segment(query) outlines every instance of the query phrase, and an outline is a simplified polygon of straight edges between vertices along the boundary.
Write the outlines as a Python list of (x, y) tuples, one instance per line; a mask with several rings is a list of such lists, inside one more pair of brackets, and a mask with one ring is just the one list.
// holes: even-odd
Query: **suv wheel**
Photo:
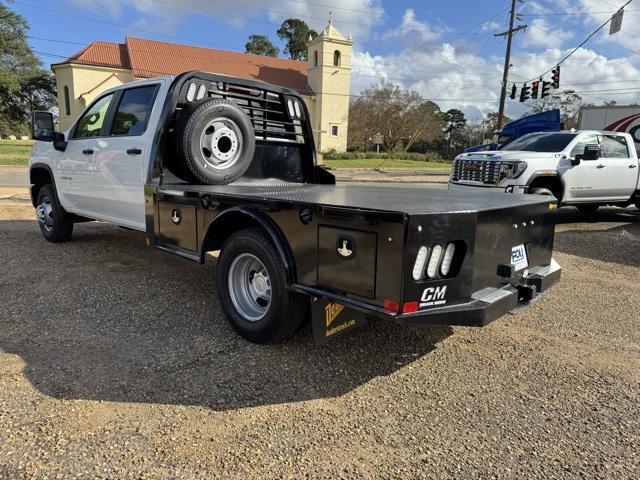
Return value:
[(47, 241), (54, 243), (58, 243), (66, 241), (70, 239), (73, 231), (73, 223), (67, 214), (59, 203), (53, 187), (50, 183), (41, 187), (38, 192), (36, 210), (36, 217), (42, 234)]

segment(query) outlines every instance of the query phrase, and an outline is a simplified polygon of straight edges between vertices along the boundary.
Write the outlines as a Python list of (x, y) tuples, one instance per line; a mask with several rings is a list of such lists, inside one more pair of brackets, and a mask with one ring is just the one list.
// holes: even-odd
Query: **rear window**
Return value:
[(141, 135), (145, 131), (149, 114), (151, 110), (157, 86), (153, 85), (125, 90), (123, 94), (117, 110), (114, 119), (111, 135)]
[(547, 152), (554, 153), (562, 151), (577, 135), (573, 133), (535, 133), (526, 135), (514, 141), (503, 148), (503, 150), (523, 151), (542, 152)]

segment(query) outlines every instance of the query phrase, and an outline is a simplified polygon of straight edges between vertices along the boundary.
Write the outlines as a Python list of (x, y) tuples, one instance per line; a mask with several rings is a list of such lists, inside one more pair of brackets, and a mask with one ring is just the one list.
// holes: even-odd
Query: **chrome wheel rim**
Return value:
[(44, 196), (41, 200), (36, 209), (36, 216), (38, 221), (40, 225), (45, 231), (50, 232), (54, 227), (54, 223), (52, 203), (48, 197)]
[(243, 146), (243, 141), (241, 132), (237, 124), (231, 120), (226, 118), (216, 118), (207, 123), (200, 136), (200, 152), (204, 167), (219, 170), (227, 169), (234, 165), (238, 160), (241, 154)]
[(258, 321), (265, 316), (271, 303), (272, 291), (270, 278), (265, 266), (255, 255), (244, 253), (237, 256), (231, 264), (228, 275), (228, 286), (231, 299), (235, 308), (244, 319), (253, 322)]

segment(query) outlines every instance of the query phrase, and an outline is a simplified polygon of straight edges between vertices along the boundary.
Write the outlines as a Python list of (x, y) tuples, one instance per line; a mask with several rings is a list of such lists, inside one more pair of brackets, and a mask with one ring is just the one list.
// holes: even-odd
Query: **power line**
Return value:
[[(611, 22), (611, 18), (609, 18), (592, 32), (587, 38), (576, 47), (559, 61), (558, 61), (556, 65), (560, 65), (570, 57), (580, 48), (588, 42), (594, 35)], [(533, 81), (542, 76), (552, 71), (556, 66), (550, 68), (541, 74), (527, 81), (526, 83)], [(628, 0), (625, 4), (621, 6), (619, 10), (623, 9), (626, 5), (630, 4), (633, 0)]]

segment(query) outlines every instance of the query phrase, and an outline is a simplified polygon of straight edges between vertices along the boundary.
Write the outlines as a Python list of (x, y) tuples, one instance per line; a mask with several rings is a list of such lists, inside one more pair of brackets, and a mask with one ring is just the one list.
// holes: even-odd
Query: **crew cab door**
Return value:
[(66, 149), (60, 155), (60, 160), (57, 167), (58, 173), (58, 181), (57, 188), (59, 193), (64, 197), (65, 201), (71, 203), (74, 210), (82, 212), (95, 212), (97, 207), (94, 173), (95, 167), (94, 163), (98, 137), (102, 134), (106, 119), (114, 94), (110, 93), (99, 98), (83, 113), (70, 132)]
[(627, 144), (627, 140), (623, 135), (604, 135), (600, 137), (601, 151), (601, 160), (605, 165), (607, 182), (607, 195), (610, 200), (616, 200), (625, 201), (630, 199), (634, 193), (636, 188), (638, 177), (638, 162), (631, 150), (636, 146)]
[[(594, 160), (582, 160), (579, 165), (572, 166), (569, 159), (562, 161), (566, 164), (562, 175), (565, 186), (564, 202), (569, 201), (583, 202), (600, 200), (607, 198), (607, 171), (604, 160), (601, 158)], [(578, 154), (582, 154), (586, 145), (599, 144), (599, 137), (595, 134), (586, 134), (579, 137), (576, 143), (571, 149), (569, 156), (573, 158)]]
[(146, 160), (148, 156), (154, 129), (149, 128), (149, 121), (160, 84), (155, 83), (119, 90), (116, 95), (110, 116), (108, 134), (98, 139), (95, 154), (95, 177), (96, 196), (100, 201), (100, 208), (98, 212), (102, 217), (120, 224), (142, 229), (145, 227), (144, 189)]

